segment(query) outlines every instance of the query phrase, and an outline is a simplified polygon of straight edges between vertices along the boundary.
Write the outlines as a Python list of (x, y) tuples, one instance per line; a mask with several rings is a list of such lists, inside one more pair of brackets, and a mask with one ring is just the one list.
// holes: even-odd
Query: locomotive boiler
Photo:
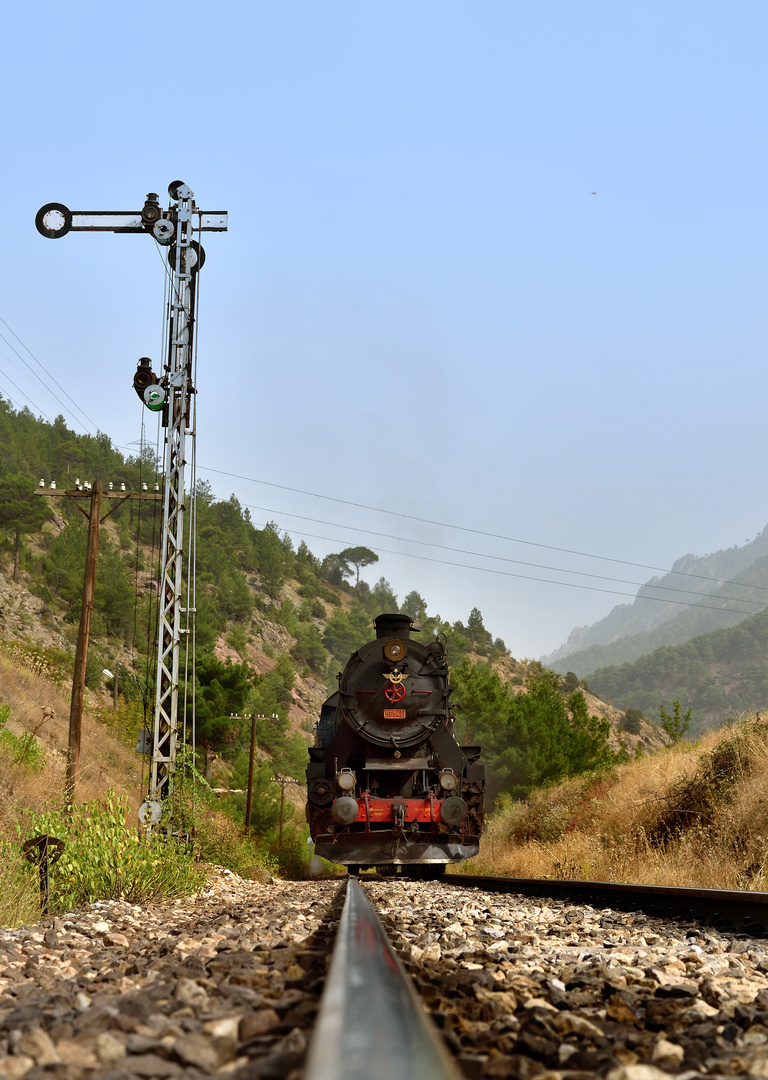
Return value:
[(309, 749), (307, 817), (316, 854), (336, 863), (347, 865), (351, 874), (370, 866), (389, 873), (397, 866), (411, 876), (437, 877), (447, 865), (477, 855), (483, 819), (484, 771), (478, 746), (460, 746), (455, 737), (445, 645), (438, 639), (423, 644), (412, 638), (413, 620), (402, 614), (381, 614), (374, 621), (376, 638), (353, 653), (339, 677), (339, 690), (324, 702), (316, 729), (315, 745)]

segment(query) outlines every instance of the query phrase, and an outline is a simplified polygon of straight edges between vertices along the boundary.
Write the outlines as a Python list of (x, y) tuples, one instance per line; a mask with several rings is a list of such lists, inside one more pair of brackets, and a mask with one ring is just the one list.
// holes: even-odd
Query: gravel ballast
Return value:
[(81, 1077), (120, 1079), (224, 1076), (240, 1079), (280, 1080), (301, 1065), (317, 1007), (317, 998), (334, 935), (332, 921), (325, 925), (329, 910), (339, 906), (339, 881), (260, 884), (243, 880), (227, 871), (218, 871), (198, 899), (138, 906), (118, 901), (94, 903), (71, 915), (17, 930), (0, 931), (0, 1078), (75, 1080)]
[(613, 1080), (657, 1080), (670, 1075), (685, 1078), (732, 1076), (768, 1077), (768, 960), (764, 941), (720, 933), (700, 925), (552, 900), (548, 901), (431, 883), (385, 882), (366, 885), (366, 891), (382, 917), (447, 1040), (469, 1076), (583, 1080), (601, 1076)]
[[(660, 1080), (664, 1078), (768, 1077), (768, 959), (765, 942), (684, 922), (428, 882), (361, 881), (466, 1076), (552, 1080)], [(232, 1077), (236, 1080), (299, 1080), (343, 899), (344, 881), (255, 883), (220, 869), (199, 898), (138, 906), (120, 901), (95, 903), (73, 914), (16, 930), (0, 930), (0, 1078), (132, 1080), (141, 1077)]]

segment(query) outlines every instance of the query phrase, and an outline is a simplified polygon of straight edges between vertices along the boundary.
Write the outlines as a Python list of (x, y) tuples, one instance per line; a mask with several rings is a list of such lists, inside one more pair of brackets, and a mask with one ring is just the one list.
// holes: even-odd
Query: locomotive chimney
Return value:
[(414, 620), (407, 615), (399, 614), (382, 614), (375, 618), (374, 622), (377, 638), (389, 638), (394, 637), (404, 640), (408, 640)]

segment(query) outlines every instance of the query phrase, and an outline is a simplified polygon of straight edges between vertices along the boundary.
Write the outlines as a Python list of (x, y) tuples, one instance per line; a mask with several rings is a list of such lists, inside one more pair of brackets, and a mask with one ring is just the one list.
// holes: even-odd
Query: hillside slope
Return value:
[(480, 855), (467, 866), (470, 871), (524, 877), (576, 878), (690, 887), (765, 890), (766, 884), (765, 838), (768, 833), (768, 724), (751, 715), (732, 727), (708, 734), (697, 744), (682, 741), (661, 754), (632, 761), (598, 777), (577, 778), (536, 792), (526, 804), (505, 802), (490, 819)]
[[(319, 708), (349, 656), (373, 635), (373, 618), (382, 612), (402, 612), (414, 618), (424, 641), (437, 634), (445, 641), (451, 668), (492, 664), (500, 677), (497, 713), (504, 713), (506, 700), (540, 683), (538, 663), (522, 664), (510, 657), (503, 641), (488, 630), (477, 607), (471, 610), (465, 624), (428, 613), (426, 600), (415, 590), (400, 600), (383, 577), (371, 585), (359, 572), (379, 561), (374, 550), (354, 546), (320, 559), (271, 523), (258, 529), (235, 497), (217, 499), (208, 483), (197, 483), (194, 518), (197, 526), (194, 640), (195, 666), (186, 668), (195, 684), (198, 763), (205, 773), (215, 769), (223, 787), (242, 788), (247, 780), (251, 721), (253, 716), (266, 786), (274, 771), (301, 779)], [(153, 454), (145, 449), (137, 457), (124, 459), (104, 434), (95, 439), (70, 432), (61, 418), (49, 425), (0, 401), (0, 554), (0, 639), (31, 642), (62, 672), (71, 668), (81, 600), (86, 533), (83, 516), (62, 489), (77, 486), (76, 499), (87, 498), (78, 478), (101, 479), (107, 490), (134, 492), (163, 483)], [(86, 684), (89, 688), (114, 690), (112, 672), (118, 672), (118, 695), (138, 726), (152, 722), (160, 545), (159, 502), (132, 501), (113, 506), (100, 535)], [(593, 698), (586, 703), (593, 715), (609, 719), (613, 749), (653, 748), (663, 736)], [(571, 677), (550, 685), (555, 713), (578, 686)], [(531, 748), (544, 729), (535, 736), (528, 727), (518, 743)], [(58, 488), (38, 486), (40, 477), (59, 477)], [(513, 709), (520, 722), (528, 701)], [(560, 753), (558, 768), (568, 769), (568, 758)], [(223, 782), (223, 761), (231, 782)]]

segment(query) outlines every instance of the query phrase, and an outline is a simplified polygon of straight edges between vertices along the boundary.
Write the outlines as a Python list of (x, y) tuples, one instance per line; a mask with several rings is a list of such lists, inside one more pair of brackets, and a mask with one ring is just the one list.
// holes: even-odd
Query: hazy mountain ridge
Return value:
[[(736, 595), (733, 585), (725, 584), (702, 600), (701, 606), (682, 608), (670, 619), (654, 630), (625, 637), (606, 645), (592, 645), (587, 649), (571, 654), (550, 666), (561, 673), (571, 670), (586, 679), (596, 670), (603, 667), (631, 663), (663, 646), (678, 645), (702, 634), (736, 625), (755, 613), (755, 607), (745, 610), (731, 598)], [(739, 596), (745, 600), (752, 598), (758, 605), (768, 602), (768, 555), (763, 555), (739, 576), (747, 587), (739, 589)]]
[(761, 613), (742, 620), (737, 625), (700, 635), (679, 645), (662, 647), (632, 663), (598, 669), (589, 678), (590, 687), (601, 697), (624, 709), (637, 708), (654, 717), (660, 704), (668, 707), (672, 701), (679, 700), (684, 710), (693, 709), (693, 733), (714, 726), (735, 715), (768, 708), (768, 613)]
[[(607, 616), (590, 626), (575, 628), (562, 646), (541, 658), (541, 662), (561, 673), (571, 670), (583, 677), (599, 667), (629, 662), (663, 645), (677, 644), (699, 634), (733, 625), (754, 613), (754, 606), (745, 607), (737, 601), (768, 601), (768, 560), (768, 525), (754, 540), (744, 546), (725, 549), (706, 556), (684, 555), (673, 564), (672, 572), (661, 577), (655, 576), (641, 586), (634, 603), (617, 605)], [(680, 608), (674, 600), (687, 601), (697, 606)]]

